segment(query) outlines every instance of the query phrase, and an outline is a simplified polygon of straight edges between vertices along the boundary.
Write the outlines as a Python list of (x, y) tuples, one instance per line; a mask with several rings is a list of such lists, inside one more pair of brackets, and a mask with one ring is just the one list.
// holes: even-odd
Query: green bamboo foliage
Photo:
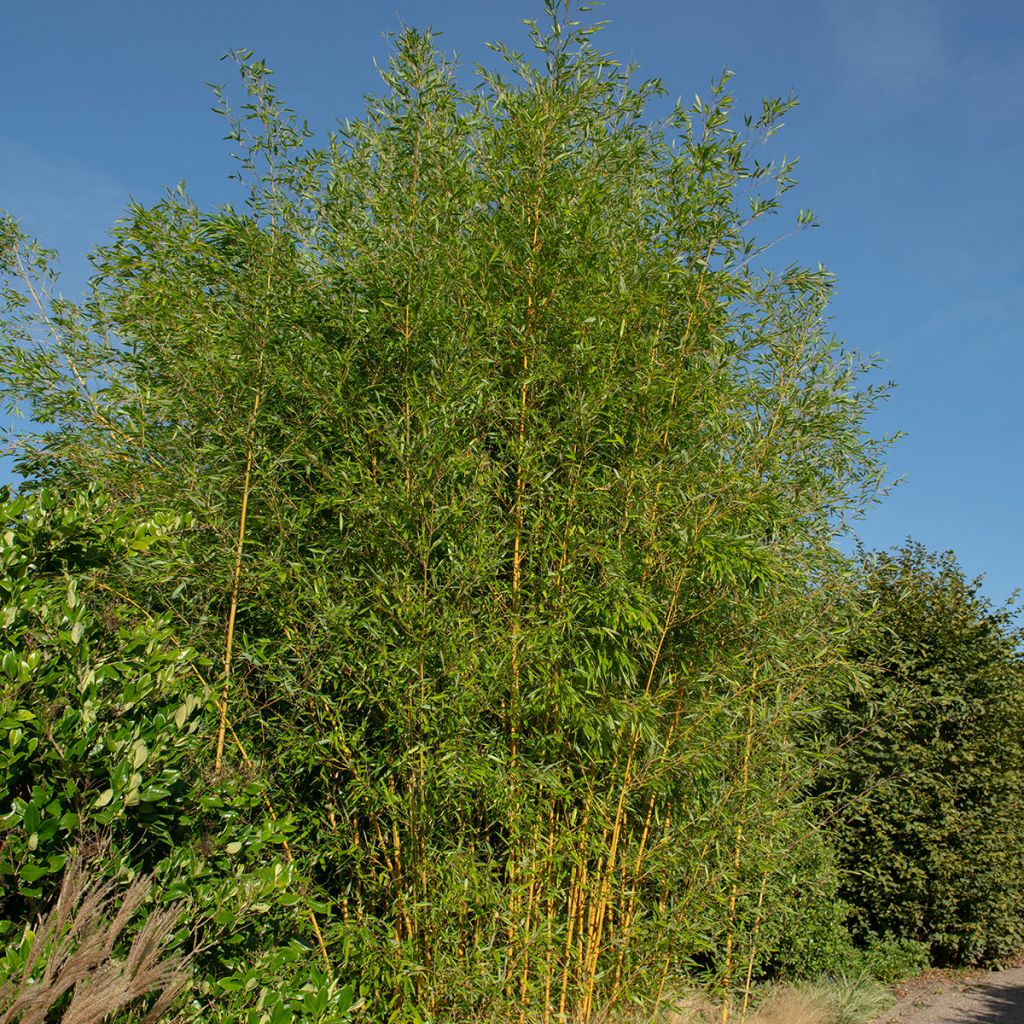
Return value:
[[(802, 816), (796, 797), (808, 767), (790, 743), (794, 724), (813, 710), (821, 679), (840, 671), (835, 532), (875, 492), (880, 448), (862, 426), (877, 395), (859, 382), (865, 365), (839, 348), (825, 325), (830, 279), (823, 270), (768, 271), (751, 225), (779, 209), (793, 166), (756, 160), (794, 101), (766, 101), (761, 114), (735, 125), (725, 78), (707, 97), (652, 124), (647, 103), (663, 92), (603, 55), (564, 2), (548, 0), (545, 23), (529, 25), (533, 59), (497, 45), (503, 67), (467, 91), (429, 33), (403, 32), (383, 76), (384, 94), (321, 151), (309, 150), (307, 129), (277, 102), (264, 67), (240, 55), (251, 102), (232, 123), (252, 192), (246, 211), (199, 212), (182, 193), (151, 209), (134, 208), (96, 259), (98, 281), (72, 345), (112, 354), (114, 388), (67, 410), (67, 429), (38, 439), (23, 458), (31, 475), (96, 476), (143, 506), (187, 508), (199, 523), (176, 579), (126, 580), (141, 601), (179, 613), (193, 645), (223, 666), (221, 710), (253, 760), (211, 737), (211, 758), (227, 774), (259, 768), (273, 803), (296, 817), (296, 860), (330, 920), (324, 936), (336, 969), (359, 979), (363, 998), (403, 1019), (589, 1020), (626, 996), (658, 997), (698, 961), (741, 988), (750, 975), (766, 884), (791, 854), (770, 838)], [(51, 419), (41, 383), (75, 391), (52, 344), (26, 330), (4, 351), (43, 418)]]

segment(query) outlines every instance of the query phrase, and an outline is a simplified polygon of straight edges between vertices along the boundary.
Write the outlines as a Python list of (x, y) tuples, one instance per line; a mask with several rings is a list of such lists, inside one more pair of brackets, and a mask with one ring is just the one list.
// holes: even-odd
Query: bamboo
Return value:
[(537, 873), (539, 869), (536, 860), (536, 845), (540, 826), (539, 822), (535, 828), (533, 840), (534, 862), (527, 894), (526, 911), (519, 995), (519, 1024), (525, 1024), (526, 1002), (526, 996), (529, 978), (530, 942), (531, 926), (533, 922), (534, 906), (534, 892), (539, 890)]
[(753, 737), (756, 688), (756, 669), (750, 685), (747, 726), (744, 750), (741, 766), (741, 797), (740, 818), (736, 826), (733, 862), (734, 875), (730, 891), (728, 925), (726, 938), (725, 961), (722, 984), (724, 994), (721, 1017), (721, 1024), (728, 1024), (730, 1012), (729, 987), (731, 983), (733, 970), (733, 955), (739, 886), (739, 875), (743, 842), (743, 825), (749, 782), (749, 774)]
[[(730, 1012), (730, 1005), (729, 988), (731, 981), (733, 965), (733, 953), (735, 922), (738, 896), (738, 881), (734, 878), (730, 891), (728, 925), (726, 937), (725, 956), (725, 964), (722, 981), (723, 997), (721, 1016), (721, 1024), (727, 1024)], [(741, 861), (742, 825), (736, 827), (733, 866), (735, 875), (738, 876)]]
[(553, 944), (554, 906), (553, 891), (555, 884), (554, 874), (556, 869), (553, 855), (555, 839), (555, 806), (553, 801), (549, 821), (549, 836), (546, 867), (547, 871), (546, 927), (543, 1024), (550, 1024), (551, 1016), (551, 999)]
[[(76, 385), (88, 404), (97, 423), (110, 434), (121, 439), (122, 443), (132, 451), (138, 446), (138, 440), (126, 434), (103, 413), (93, 393), (63, 341), (52, 318), (47, 311), (43, 298), (33, 283), (32, 277), (22, 258), (20, 243), (13, 248), (13, 262), (17, 275), (28, 289), (34, 304), (61, 353), (68, 368), (74, 378)], [(154, 465), (162, 471), (165, 467), (150, 454)]]
[(746, 1020), (752, 987), (752, 980), (757, 951), (757, 942), (762, 921), (763, 904), (768, 877), (767, 871), (762, 874), (762, 879), (759, 891), (746, 975), (741, 1011), (741, 1024)]
[(564, 1020), (571, 961), (571, 953), (577, 917), (577, 904), (579, 900), (579, 891), (575, 866), (571, 878), (567, 912), (567, 932), (564, 952), (558, 1014), (559, 1020)]
[(577, 925), (582, 934), (582, 910), (586, 881), (586, 861), (588, 853), (586, 846), (587, 829), (589, 824), (592, 792), (588, 791), (584, 803), (579, 830), (580, 842), (579, 851), (571, 873), (567, 909), (567, 933), (563, 956), (563, 962), (558, 1015), (560, 1021), (565, 1019), (565, 1011), (570, 973), (571, 973), (573, 941)]
[(272, 235), (265, 286), (265, 306), (257, 360), (255, 394), (246, 429), (246, 458), (242, 492), (242, 500), (232, 576), (231, 595), (225, 643), (221, 700), (221, 714), (218, 730), (215, 757), (215, 774), (221, 775), (230, 688), (234, 637), (245, 540), (252, 474), (255, 456), (254, 442), (256, 425), (262, 399), (263, 368), (269, 325), (273, 260), (277, 237), (276, 230)]
[(509, 707), (509, 730), (511, 798), (509, 830), (510, 851), (508, 872), (509, 894), (508, 954), (506, 960), (506, 992), (516, 958), (517, 919), (519, 912), (516, 871), (520, 801), (517, 778), (519, 747), (519, 706), (521, 686), (520, 639), (520, 599), (523, 553), (524, 505), (526, 478), (524, 463), (526, 444), (529, 385), (530, 348), (535, 328), (536, 306), (534, 292), (536, 257), (540, 247), (540, 183), (545, 175), (546, 142), (540, 146), (538, 183), (530, 218), (532, 229), (529, 266), (527, 273), (527, 290), (521, 366), (522, 379), (519, 391), (519, 414), (517, 442), (512, 578), (511, 665), (512, 680)]
[[(388, 846), (376, 815), (373, 815), (373, 822), (382, 858), (390, 876), (395, 890), (395, 899), (398, 906), (399, 913), (395, 923), (396, 942), (401, 945), (405, 937), (411, 936), (413, 932), (412, 924), (409, 918), (406, 906), (406, 902), (402, 888), (400, 863), (397, 857), (393, 860), (388, 851)], [(393, 841), (397, 841), (397, 836), (393, 828)], [(400, 855), (400, 844), (397, 844), (397, 850)], [(403, 925), (406, 930), (403, 937)]]
[(619, 986), (633, 923), (637, 890), (640, 884), (641, 870), (656, 802), (655, 795), (651, 794), (647, 814), (645, 819), (633, 872), (633, 878), (627, 903), (625, 899), (626, 875), (624, 870), (623, 877), (623, 891), (622, 902), (626, 905), (619, 951), (616, 964), (611, 997), (614, 1002)]
[[(595, 942), (600, 889), (598, 899), (588, 898), (585, 907), (585, 915), (581, 923), (580, 938), (579, 982), (584, 988), (584, 995), (580, 1013), (582, 1021), (587, 1019), (586, 1006), (586, 994), (592, 978), (590, 971), (590, 961)], [(603, 869), (605, 862), (603, 856), (598, 858), (595, 868), (595, 877), (600, 880), (602, 887), (604, 883)]]
[[(680, 355), (685, 357), (686, 347), (690, 344), (694, 313), (698, 304), (702, 302), (702, 295), (709, 263), (715, 244), (713, 239), (709, 246), (699, 273), (695, 298), (687, 313), (687, 318), (680, 346)], [(673, 382), (669, 407), (670, 411), (674, 410), (678, 395), (678, 388), (683, 368), (681, 360), (677, 367)], [(662, 446), (663, 450), (667, 449), (668, 441), (668, 427), (666, 426), (662, 436)]]
[[(596, 924), (590, 943), (586, 972), (587, 977), (581, 1012), (583, 1021), (588, 1020), (592, 1009), (601, 941), (611, 884), (611, 879), (616, 867), (616, 858), (626, 816), (625, 802), (631, 781), (631, 774), (640, 734), (638, 728), (634, 724), (630, 745), (618, 798), (607, 863), (599, 891)], [(684, 574), (680, 571), (677, 575), (670, 603), (649, 669), (644, 690), (644, 697), (650, 693), (668, 632), (672, 624)]]

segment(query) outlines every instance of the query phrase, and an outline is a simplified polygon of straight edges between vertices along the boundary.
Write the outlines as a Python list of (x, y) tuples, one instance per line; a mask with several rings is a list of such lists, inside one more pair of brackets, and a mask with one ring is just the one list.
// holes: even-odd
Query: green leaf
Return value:
[(32, 862), (27, 862), (20, 867), (18, 874), (20, 879), (29, 883), (35, 882), (49, 874), (51, 870), (49, 866), (45, 866)]

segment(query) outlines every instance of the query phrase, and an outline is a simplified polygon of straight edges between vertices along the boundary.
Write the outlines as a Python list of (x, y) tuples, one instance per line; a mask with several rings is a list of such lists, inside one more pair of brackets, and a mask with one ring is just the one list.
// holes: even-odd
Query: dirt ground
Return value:
[(953, 975), (945, 972), (929, 972), (897, 988), (898, 1002), (874, 1024), (1024, 1024), (1024, 966), (1014, 966), (1006, 969)]

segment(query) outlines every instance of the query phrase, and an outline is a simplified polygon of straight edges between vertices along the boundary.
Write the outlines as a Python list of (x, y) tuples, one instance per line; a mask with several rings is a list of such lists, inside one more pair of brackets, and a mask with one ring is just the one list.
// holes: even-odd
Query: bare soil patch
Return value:
[(1024, 1024), (1024, 966), (1019, 963), (995, 971), (981, 970), (955, 972), (931, 970), (896, 987), (897, 1003), (878, 1019), (874, 1024)]

